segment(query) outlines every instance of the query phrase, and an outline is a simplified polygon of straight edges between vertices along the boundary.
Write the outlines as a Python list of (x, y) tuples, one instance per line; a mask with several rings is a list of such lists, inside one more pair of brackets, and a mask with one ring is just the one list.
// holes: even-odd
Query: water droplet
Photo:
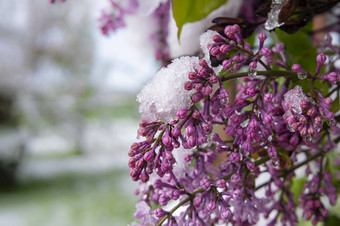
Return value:
[(304, 135), (303, 140), (306, 142), (311, 142), (312, 140), (311, 134), (310, 136), (309, 134), (305, 136)]
[(225, 105), (229, 103), (229, 98), (227, 97), (222, 99), (221, 98), (220, 103), (221, 105)]
[(273, 136), (271, 135), (268, 137), (268, 141), (271, 142), (273, 138)]
[(250, 120), (248, 119), (247, 119), (241, 123), (240, 125), (243, 129), (244, 128), (248, 126)]
[(252, 77), (258, 76), (257, 75), (257, 70), (254, 69), (249, 67), (248, 71), (248, 75)]
[(287, 129), (291, 132), (295, 132), (295, 131), (291, 126), (291, 124), (287, 124)]
[(307, 73), (303, 72), (298, 72), (297, 74), (298, 78), (302, 80), (307, 78)]
[(327, 124), (330, 126), (334, 126), (336, 123), (335, 119), (334, 118), (329, 120), (328, 120)]
[(273, 160), (272, 163), (272, 165), (277, 166), (279, 165), (280, 161), (278, 160)]
[(235, 112), (236, 115), (241, 115), (241, 112), (238, 112), (236, 109)]

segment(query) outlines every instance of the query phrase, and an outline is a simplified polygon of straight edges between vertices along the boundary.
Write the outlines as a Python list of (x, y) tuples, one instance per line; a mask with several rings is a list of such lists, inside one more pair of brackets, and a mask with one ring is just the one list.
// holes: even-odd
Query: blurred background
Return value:
[(108, 1), (75, 0), (50, 5), (48, 0), (37, 0), (25, 1), (0, 1), (0, 182), (0, 226), (95, 225), (125, 225), (133, 220), (134, 206), (137, 200), (132, 191), (138, 186), (130, 179), (127, 164), (128, 158), (127, 153), (132, 142), (136, 140), (136, 133), (139, 119), (138, 106), (135, 100), (136, 94), (159, 67), (147, 45), (137, 51), (139, 39), (133, 29), (123, 29), (108, 37), (102, 35), (99, 29), (98, 19), (102, 8), (105, 8)]

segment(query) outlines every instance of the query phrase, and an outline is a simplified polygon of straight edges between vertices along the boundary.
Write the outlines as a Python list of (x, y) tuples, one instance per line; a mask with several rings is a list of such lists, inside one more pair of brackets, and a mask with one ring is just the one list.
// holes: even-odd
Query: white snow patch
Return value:
[(195, 70), (199, 67), (199, 57), (182, 57), (177, 59), (176, 59), (166, 67), (161, 69), (153, 78), (142, 90), (137, 96), (137, 100), (140, 104), (139, 111), (143, 120), (152, 121), (163, 121), (168, 123), (175, 119), (177, 111), (182, 108), (188, 108), (191, 106), (192, 102), (190, 98), (194, 91), (188, 91), (184, 89), (185, 82), (189, 81), (188, 77), (188, 73)]

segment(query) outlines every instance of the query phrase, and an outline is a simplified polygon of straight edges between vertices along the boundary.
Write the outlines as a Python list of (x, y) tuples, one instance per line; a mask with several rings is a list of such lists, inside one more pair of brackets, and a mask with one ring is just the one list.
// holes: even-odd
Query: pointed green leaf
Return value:
[(172, 0), (172, 7), (173, 15), (177, 25), (178, 29), (178, 38), (179, 40), (183, 25), (190, 22), (194, 22), (202, 19), (212, 12), (212, 11), (216, 9), (227, 2), (227, 0)]

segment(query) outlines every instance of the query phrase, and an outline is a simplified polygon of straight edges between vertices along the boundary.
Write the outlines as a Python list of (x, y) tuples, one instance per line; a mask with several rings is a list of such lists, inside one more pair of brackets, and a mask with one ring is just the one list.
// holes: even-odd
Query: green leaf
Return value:
[(286, 54), (289, 65), (300, 64), (307, 72), (314, 73), (317, 65), (316, 60), (317, 53), (316, 49), (312, 44), (312, 42), (308, 34), (302, 30), (293, 34), (288, 34), (280, 30), (276, 30), (277, 37), (279, 42), (283, 42), (285, 45), (287, 50)]
[(302, 194), (303, 190), (303, 187), (307, 180), (305, 179), (307, 178), (293, 178), (292, 181), (292, 185), (291, 190), (293, 194), (293, 198), (296, 203), (298, 203), (298, 197)]
[(202, 19), (212, 12), (212, 11), (216, 9), (227, 2), (227, 0), (172, 0), (172, 7), (173, 15), (177, 25), (178, 29), (178, 38), (179, 40), (183, 25), (190, 22), (194, 22)]
[(332, 107), (330, 109), (333, 113), (337, 113), (339, 111), (340, 107), (340, 102), (339, 104), (340, 100), (339, 97), (339, 93), (337, 93), (337, 96), (333, 103)]

